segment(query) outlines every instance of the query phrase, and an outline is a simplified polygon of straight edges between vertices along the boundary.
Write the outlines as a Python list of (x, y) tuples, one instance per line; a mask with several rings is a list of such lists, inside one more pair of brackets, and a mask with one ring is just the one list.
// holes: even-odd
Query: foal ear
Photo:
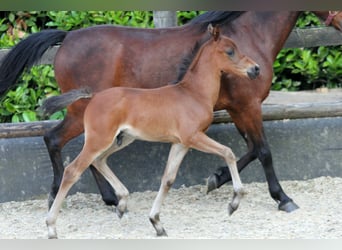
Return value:
[(218, 27), (219, 26), (215, 26), (215, 27), (211, 24), (208, 25), (208, 30), (210, 34), (211, 34), (214, 39), (214, 41), (217, 41), (220, 35), (220, 31)]

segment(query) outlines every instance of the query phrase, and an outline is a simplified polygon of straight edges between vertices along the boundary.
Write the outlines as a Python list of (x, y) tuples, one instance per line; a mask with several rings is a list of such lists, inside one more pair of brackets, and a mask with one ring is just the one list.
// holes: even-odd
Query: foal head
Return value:
[(208, 29), (213, 39), (214, 47), (213, 56), (217, 58), (215, 58), (217, 65), (220, 69), (222, 73), (227, 74), (233, 74), (237, 76), (245, 77), (247, 76), (251, 79), (255, 79), (259, 75), (260, 71), (259, 65), (255, 63), (252, 59), (240, 53), (240, 52), (236, 44), (229, 38), (220, 34), (220, 31), (218, 27), (214, 27), (209, 25)]

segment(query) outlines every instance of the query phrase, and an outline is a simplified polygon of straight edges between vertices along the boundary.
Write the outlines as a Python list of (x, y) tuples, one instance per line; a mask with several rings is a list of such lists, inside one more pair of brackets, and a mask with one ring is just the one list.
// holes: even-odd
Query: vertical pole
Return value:
[(153, 11), (153, 21), (156, 28), (161, 28), (177, 26), (177, 16), (176, 11)]

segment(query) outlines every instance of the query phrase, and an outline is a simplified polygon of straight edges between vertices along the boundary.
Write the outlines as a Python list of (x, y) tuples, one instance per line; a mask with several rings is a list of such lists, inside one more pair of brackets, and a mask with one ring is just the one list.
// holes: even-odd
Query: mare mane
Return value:
[[(209, 24), (212, 24), (212, 26), (216, 26), (225, 25), (231, 22), (236, 19), (246, 11), (210, 11), (196, 17), (187, 23), (191, 25), (198, 25), (198, 29), (203, 32), (207, 29)], [(201, 46), (207, 41), (208, 41), (209, 37), (200, 40), (196, 42), (191, 50), (183, 57), (177, 70), (177, 77), (173, 84), (175, 84), (181, 81), (192, 62), (196, 56)]]
[(202, 39), (198, 41), (197, 40), (195, 44), (192, 48), (182, 59), (181, 62), (178, 67), (177, 71), (177, 77), (175, 81), (173, 83), (175, 84), (181, 81), (184, 77), (190, 66), (194, 60), (200, 49), (203, 44), (208, 41), (207, 37), (206, 39)]
[(245, 12), (243, 11), (210, 11), (196, 17), (187, 23), (193, 25), (195, 24), (199, 26), (196, 28), (199, 28), (203, 33), (207, 28), (210, 23), (214, 26), (221, 25), (225, 25), (231, 22), (236, 19)]

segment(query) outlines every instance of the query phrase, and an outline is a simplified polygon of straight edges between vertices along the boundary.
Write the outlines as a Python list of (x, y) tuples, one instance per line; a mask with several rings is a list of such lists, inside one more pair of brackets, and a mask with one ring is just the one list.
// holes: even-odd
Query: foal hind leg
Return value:
[(199, 132), (191, 139), (191, 147), (204, 152), (208, 153), (215, 154), (222, 157), (226, 162), (228, 166), (232, 179), (233, 184), (234, 194), (233, 198), (228, 207), (228, 211), (230, 216), (238, 207), (241, 199), (245, 193), (237, 168), (235, 155), (230, 148), (223, 145), (210, 138), (203, 132)]
[(82, 150), (78, 157), (65, 168), (63, 176), (60, 187), (49, 211), (46, 219), (46, 223), (48, 230), (48, 238), (51, 239), (57, 238), (56, 222), (58, 214), (60, 210), (62, 203), (66, 196), (68, 192), (73, 185), (79, 178), (84, 171), (89, 165), (93, 160), (94, 157), (92, 153), (85, 151), (87, 150)]
[[(64, 120), (51, 130), (44, 135), (44, 139), (49, 155), (52, 164), (53, 174), (53, 180), (50, 191), (48, 201), (48, 207), (50, 208), (59, 189), (64, 170), (64, 168), (61, 151), (64, 145), (72, 139), (78, 136), (83, 133), (83, 115), (78, 115), (84, 113), (80, 108), (78, 114), (74, 113), (68, 112)], [(91, 166), (91, 169), (96, 181), (103, 199), (107, 205), (117, 205), (118, 201), (113, 189), (99, 173)]]
[(158, 193), (155, 199), (151, 210), (149, 215), (150, 221), (155, 229), (158, 236), (168, 236), (160, 221), (160, 209), (163, 202), (168, 192), (175, 180), (180, 165), (184, 157), (188, 151), (188, 148), (181, 144), (173, 144), (170, 150), (166, 167), (161, 181), (161, 185)]
[(108, 166), (106, 162), (108, 157), (115, 152), (122, 149), (132, 143), (135, 139), (126, 134), (125, 136), (122, 136), (118, 144), (116, 139), (112, 146), (102, 155), (96, 159), (93, 163), (94, 167), (102, 174), (115, 191), (115, 194), (118, 199), (118, 203), (116, 207), (116, 212), (119, 218), (122, 217), (127, 208), (127, 200), (129, 193), (127, 189)]

